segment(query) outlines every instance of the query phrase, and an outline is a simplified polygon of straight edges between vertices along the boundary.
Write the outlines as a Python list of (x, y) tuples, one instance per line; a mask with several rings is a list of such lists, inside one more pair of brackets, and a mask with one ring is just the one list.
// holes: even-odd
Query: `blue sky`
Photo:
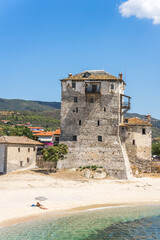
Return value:
[(159, 0), (145, 0), (149, 4), (153, 4), (147, 9), (144, 5), (144, 0), (58, 0), (0, 0), (0, 66), (1, 98), (53, 101), (60, 101), (60, 96), (61, 92), (59, 79), (66, 77), (70, 71), (73, 74), (89, 69), (103, 69), (116, 76), (122, 71), (127, 84), (125, 94), (132, 96), (132, 107), (131, 112), (135, 112), (143, 114), (151, 113), (153, 117), (160, 118), (159, 98), (160, 84), (160, 5)]

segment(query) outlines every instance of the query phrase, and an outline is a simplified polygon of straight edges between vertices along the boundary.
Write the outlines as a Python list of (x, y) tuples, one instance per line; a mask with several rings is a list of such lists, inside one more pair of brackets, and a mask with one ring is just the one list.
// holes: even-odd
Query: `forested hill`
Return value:
[[(12, 121), (11, 122), (15, 123), (22, 123), (26, 121), (30, 121), (32, 124), (36, 124), (44, 126), (48, 126), (54, 128), (58, 126), (59, 125), (60, 113), (60, 108), (61, 104), (60, 102), (56, 102), (36, 101), (27, 100), (15, 99), (6, 99), (0, 98), (0, 111), (20, 111), (21, 118), (20, 116), (15, 118), (19, 120), (17, 122), (13, 119), (8, 119)], [(152, 128), (153, 138), (160, 137), (160, 120), (153, 118), (152, 119)], [(125, 117), (138, 117), (142, 119), (145, 119), (145, 115), (141, 115), (137, 113), (127, 113), (126, 112)], [(0, 114), (0, 120), (2, 119), (6, 119), (9, 117), (5, 114), (5, 118), (1, 112)], [(51, 122), (54, 120), (52, 119), (56, 119), (56, 124)], [(26, 111), (28, 112), (22, 113), (21, 111)], [(11, 115), (17, 115), (17, 113)], [(37, 116), (32, 116), (35, 115)], [(34, 117), (34, 122), (33, 120)]]
[(54, 102), (36, 101), (27, 100), (15, 99), (6, 99), (0, 98), (0, 110), (23, 111), (50, 111), (54, 109), (60, 109), (61, 102)]

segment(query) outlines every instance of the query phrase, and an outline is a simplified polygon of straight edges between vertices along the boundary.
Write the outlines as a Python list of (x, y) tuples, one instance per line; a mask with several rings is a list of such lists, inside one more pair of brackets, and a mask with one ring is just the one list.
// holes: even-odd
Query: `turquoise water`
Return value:
[(141, 206), (139, 207), (124, 207), (116, 208), (104, 209), (93, 211), (82, 212), (78, 214), (56, 219), (50, 217), (46, 219), (33, 221), (12, 226), (0, 229), (0, 240), (66, 240), (100, 240), (104, 239), (115, 240), (145, 240), (160, 239), (160, 206)]

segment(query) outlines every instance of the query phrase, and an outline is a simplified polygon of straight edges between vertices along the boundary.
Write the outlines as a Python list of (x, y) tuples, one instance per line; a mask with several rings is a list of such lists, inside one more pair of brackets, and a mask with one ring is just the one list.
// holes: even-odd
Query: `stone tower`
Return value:
[(60, 141), (68, 145), (69, 151), (65, 160), (59, 161), (58, 166), (60, 168), (70, 168), (96, 165), (97, 166), (103, 166), (109, 175), (114, 177), (126, 179), (131, 175), (129, 162), (124, 144), (121, 144), (121, 140), (119, 134), (119, 127), (123, 120), (123, 114), (130, 109), (130, 97), (124, 95), (124, 91), (126, 85), (122, 78), (122, 74), (119, 74), (118, 78), (109, 74), (103, 70), (93, 70), (91, 71), (85, 71), (75, 75), (69, 74), (67, 78), (61, 80), (62, 91), (61, 108), (61, 136)]

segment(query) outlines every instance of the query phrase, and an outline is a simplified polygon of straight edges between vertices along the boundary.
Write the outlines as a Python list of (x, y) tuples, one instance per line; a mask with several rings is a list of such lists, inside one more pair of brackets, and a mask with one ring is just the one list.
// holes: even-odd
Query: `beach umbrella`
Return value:
[(39, 196), (35, 198), (36, 200), (43, 201), (47, 200), (47, 198), (43, 196)]

